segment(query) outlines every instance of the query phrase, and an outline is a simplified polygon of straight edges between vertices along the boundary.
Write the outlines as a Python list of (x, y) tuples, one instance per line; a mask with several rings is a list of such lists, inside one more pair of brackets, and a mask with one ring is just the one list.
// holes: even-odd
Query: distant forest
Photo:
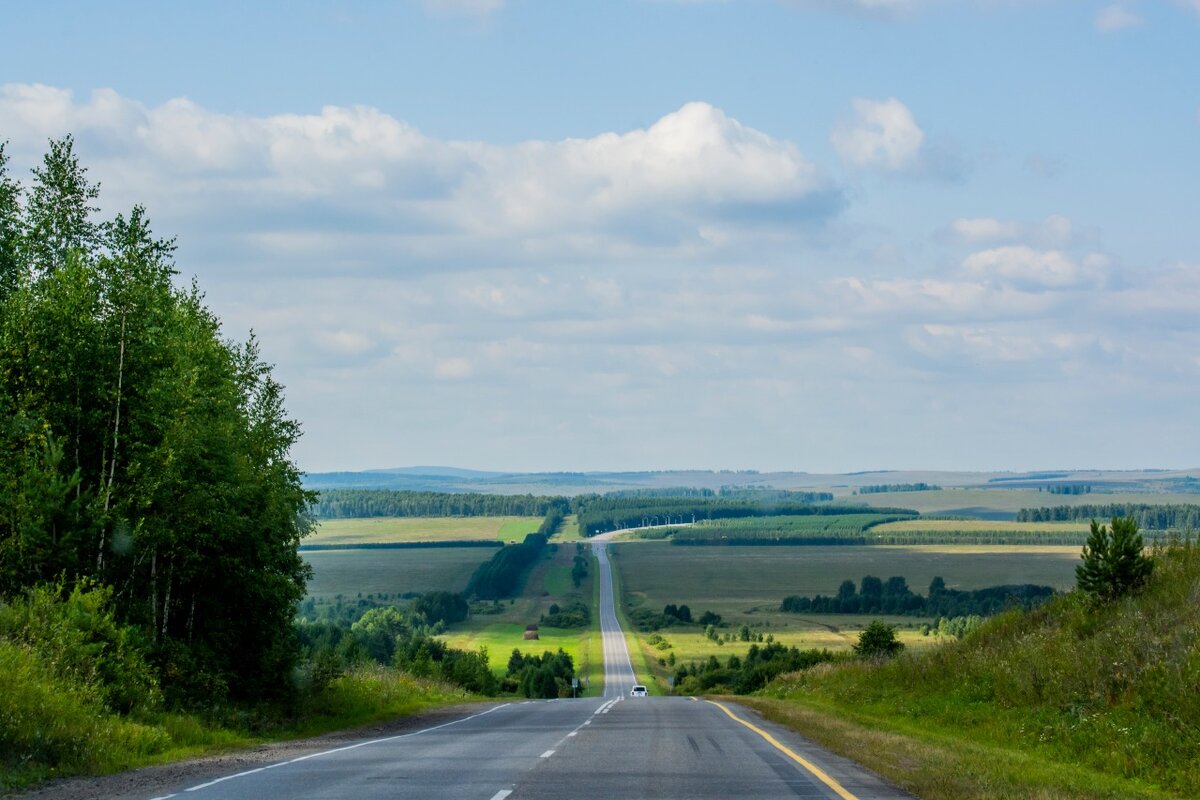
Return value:
[(970, 591), (947, 589), (941, 576), (931, 580), (928, 596), (923, 597), (912, 592), (905, 578), (895, 575), (885, 581), (875, 576), (864, 576), (858, 586), (851, 580), (844, 580), (835, 596), (788, 596), (781, 602), (780, 611), (796, 613), (824, 613), (877, 614), (954, 617), (972, 615), (989, 615), (1016, 606), (1028, 608), (1040, 604), (1055, 594), (1053, 587), (1028, 584), (996, 586)]
[(1017, 522), (1049, 522), (1091, 520), (1107, 521), (1113, 518), (1133, 517), (1141, 529), (1163, 531), (1169, 530), (1188, 531), (1200, 530), (1200, 505), (1188, 504), (1157, 505), (1143, 504), (1118, 504), (1045, 507), (1033, 509), (1023, 509), (1017, 513)]
[(863, 486), (857, 489), (855, 493), (860, 495), (882, 493), (905, 492), (932, 491), (938, 491), (942, 489), (940, 485), (929, 484), (922, 482), (915, 483), (885, 484)]

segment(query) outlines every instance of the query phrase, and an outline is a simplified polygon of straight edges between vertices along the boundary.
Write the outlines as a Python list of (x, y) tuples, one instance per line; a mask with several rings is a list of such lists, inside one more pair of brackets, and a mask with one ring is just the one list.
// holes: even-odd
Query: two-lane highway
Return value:
[(637, 681), (617, 612), (606, 535), (593, 541), (601, 589), (600, 617), (605, 663), (604, 698), (516, 701), (490, 706), (456, 720), (404, 734), (354, 742), (340, 747), (156, 793), (157, 798), (252, 800), (295, 798), (371, 800), (386, 798), (509, 800), (564, 798), (839, 798), (843, 800), (889, 800), (909, 797), (846, 759), (839, 758), (786, 730), (764, 722), (742, 707), (685, 697), (629, 697), (629, 690)]

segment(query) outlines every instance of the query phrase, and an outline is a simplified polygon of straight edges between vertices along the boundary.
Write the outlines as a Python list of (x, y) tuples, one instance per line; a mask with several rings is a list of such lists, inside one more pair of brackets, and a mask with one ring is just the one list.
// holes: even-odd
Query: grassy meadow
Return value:
[(542, 517), (435, 517), (403, 518), (385, 517), (334, 519), (321, 521), (315, 531), (303, 540), (303, 544), (339, 545), (426, 542), (499, 540), (504, 542), (521, 540), (528, 534), (536, 531), (542, 522)]
[[(497, 614), (474, 613), (467, 621), (454, 625), (442, 638), (453, 647), (470, 650), (486, 647), (493, 670), (502, 675), (510, 655), (515, 648), (526, 654), (539, 654), (561, 648), (572, 657), (581, 683), (590, 687), (589, 694), (603, 692), (603, 662), (596, 599), (595, 566), (588, 547), (589, 575), (577, 590), (569, 577), (576, 549), (572, 541), (550, 546), (550, 551), (530, 572), (521, 596), (494, 604)], [(573, 601), (587, 603), (593, 610), (592, 625), (583, 629), (540, 628), (538, 641), (523, 639), (526, 625), (536, 623), (552, 604), (564, 606)]]
[(300, 554), (313, 568), (314, 574), (308, 585), (309, 596), (328, 600), (339, 595), (352, 598), (360, 594), (399, 594), (437, 590), (462, 591), (476, 567), (493, 556), (495, 549), (479, 547), (443, 547), (388, 550), (348, 550), (306, 551)]

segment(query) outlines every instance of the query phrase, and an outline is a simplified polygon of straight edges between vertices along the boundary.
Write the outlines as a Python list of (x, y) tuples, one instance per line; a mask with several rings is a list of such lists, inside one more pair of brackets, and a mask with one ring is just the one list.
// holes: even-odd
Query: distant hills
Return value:
[(606, 493), (612, 491), (685, 487), (704, 489), (750, 489), (829, 490), (838, 495), (852, 495), (857, 488), (868, 486), (926, 483), (947, 488), (1026, 489), (1048, 489), (1067, 486), (1089, 486), (1096, 492), (1151, 493), (1200, 493), (1200, 470), (1069, 470), (1017, 472), (973, 472), (880, 470), (840, 474), (793, 472), (760, 472), (752, 470), (678, 470), (610, 472), (496, 472), (445, 466), (413, 466), (357, 471), (310, 473), (303, 480), (309, 489), (375, 489), (442, 492), (562, 494)]

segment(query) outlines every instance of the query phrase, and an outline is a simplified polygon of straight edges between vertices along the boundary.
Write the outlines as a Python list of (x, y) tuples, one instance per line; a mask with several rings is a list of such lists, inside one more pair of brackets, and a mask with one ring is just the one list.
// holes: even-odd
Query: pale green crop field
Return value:
[(309, 551), (301, 551), (301, 556), (313, 567), (314, 575), (308, 586), (309, 596), (330, 599), (340, 594), (347, 598), (378, 593), (397, 594), (443, 590), (458, 592), (463, 590), (477, 566), (492, 557), (497, 550), (489, 547), (433, 548)]
[(527, 534), (536, 532), (542, 523), (541, 517), (523, 517), (501, 516), (497, 517), (440, 517), (400, 518), (384, 517), (323, 520), (314, 532), (303, 540), (302, 544), (336, 544), (340, 545), (374, 543), (430, 542), (476, 540), (522, 541)]

